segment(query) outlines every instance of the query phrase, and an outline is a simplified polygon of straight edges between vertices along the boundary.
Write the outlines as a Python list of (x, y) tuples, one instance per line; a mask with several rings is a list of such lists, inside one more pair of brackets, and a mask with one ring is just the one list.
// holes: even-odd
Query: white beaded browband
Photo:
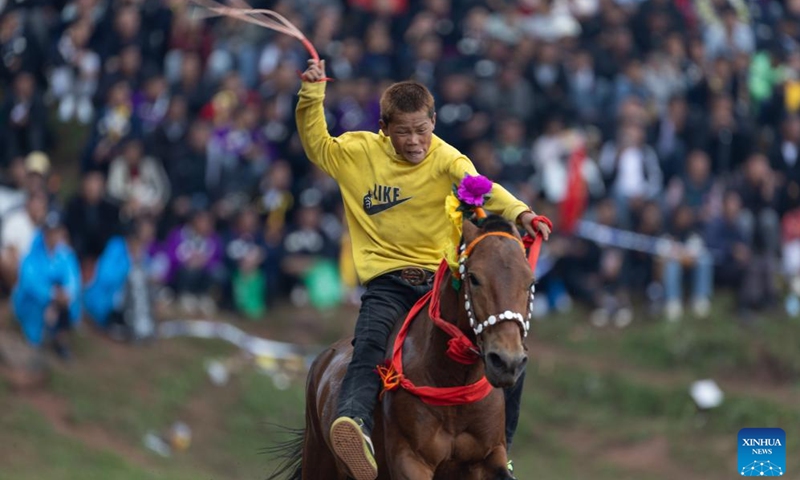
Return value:
[[(470, 324), (476, 336), (480, 335), (483, 331), (500, 322), (507, 321), (517, 321), (521, 326), (525, 337), (527, 337), (530, 326), (530, 321), (532, 317), (533, 304), (535, 293), (535, 285), (531, 285), (528, 304), (528, 311), (527, 316), (508, 310), (502, 313), (494, 315), (490, 315), (484, 322), (477, 322), (470, 297), (468, 282), (462, 283), (464, 290), (464, 294), (465, 308)], [(459, 248), (460, 253), (458, 275), (463, 279), (467, 276), (466, 263), (468, 256), (465, 252), (467, 246), (463, 244)]]

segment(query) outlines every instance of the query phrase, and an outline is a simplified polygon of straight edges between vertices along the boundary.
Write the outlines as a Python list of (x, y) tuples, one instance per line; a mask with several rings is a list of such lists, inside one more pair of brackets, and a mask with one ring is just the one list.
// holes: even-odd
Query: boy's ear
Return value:
[(434, 112), (431, 118), (432, 124), (432, 131), (435, 130), (436, 120), (436, 112)]
[(382, 132), (385, 136), (389, 136), (388, 130), (388, 126), (386, 122), (382, 119), (379, 119), (379, 127)]

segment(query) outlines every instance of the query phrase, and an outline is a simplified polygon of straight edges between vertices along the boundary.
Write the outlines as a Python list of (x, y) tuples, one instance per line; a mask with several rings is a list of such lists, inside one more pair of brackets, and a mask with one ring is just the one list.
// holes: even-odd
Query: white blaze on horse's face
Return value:
[(465, 223), (465, 244), (478, 240), (469, 255), (462, 255), (460, 270), (463, 276), (462, 288), (463, 304), (469, 322), (483, 351), (487, 378), (494, 387), (506, 387), (514, 385), (527, 364), (527, 356), (523, 341), (530, 328), (530, 317), (534, 291), (532, 274), (519, 243), (505, 234), (482, 236), (473, 225), (474, 232)]

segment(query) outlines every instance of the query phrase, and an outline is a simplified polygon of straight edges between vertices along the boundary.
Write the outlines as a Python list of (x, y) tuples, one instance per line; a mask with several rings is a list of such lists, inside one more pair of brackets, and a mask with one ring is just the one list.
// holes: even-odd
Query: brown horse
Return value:
[[(404, 376), (418, 386), (451, 387), (470, 385), (486, 377), (490, 385), (488, 396), (474, 403), (456, 406), (432, 406), (404, 389), (387, 392), (376, 411), (373, 438), (379, 470), (378, 479), (424, 480), (429, 479), (509, 479), (504, 428), (504, 397), (501, 388), (513, 385), (525, 367), (527, 356), (523, 341), (529, 327), (530, 303), (533, 297), (533, 275), (516, 229), (502, 218), (491, 216), (479, 228), (465, 220), (463, 227), (461, 282), (459, 291), (452, 287), (452, 276), (448, 271), (432, 293), (431, 301), (438, 297), (441, 318), (455, 326), (479, 348), (481, 361), (468, 365), (454, 361), (446, 353), (450, 336), (434, 324), (427, 308), (422, 309), (410, 325), (402, 348)], [(306, 403), (306, 426), (302, 438), (295, 439), (292, 452), (283, 451), (287, 462), (271, 479), (284, 475), (297, 480), (344, 480), (348, 478), (346, 467), (337, 460), (332, 452), (327, 433), (336, 415), (336, 399), (353, 350), (348, 338), (335, 344), (315, 359), (308, 377)], [(402, 322), (398, 323), (390, 342), (393, 346)]]

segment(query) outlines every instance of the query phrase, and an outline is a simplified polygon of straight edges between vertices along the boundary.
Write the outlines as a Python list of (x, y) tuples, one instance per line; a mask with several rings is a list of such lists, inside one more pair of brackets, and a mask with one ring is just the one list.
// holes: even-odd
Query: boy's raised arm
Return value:
[(323, 107), (326, 86), (324, 64), (324, 60), (317, 63), (309, 59), (309, 67), (301, 76), (303, 81), (299, 94), (299, 101), (296, 108), (296, 121), (300, 139), (306, 154), (310, 161), (335, 178), (339, 162), (343, 154), (341, 142), (329, 134)]

